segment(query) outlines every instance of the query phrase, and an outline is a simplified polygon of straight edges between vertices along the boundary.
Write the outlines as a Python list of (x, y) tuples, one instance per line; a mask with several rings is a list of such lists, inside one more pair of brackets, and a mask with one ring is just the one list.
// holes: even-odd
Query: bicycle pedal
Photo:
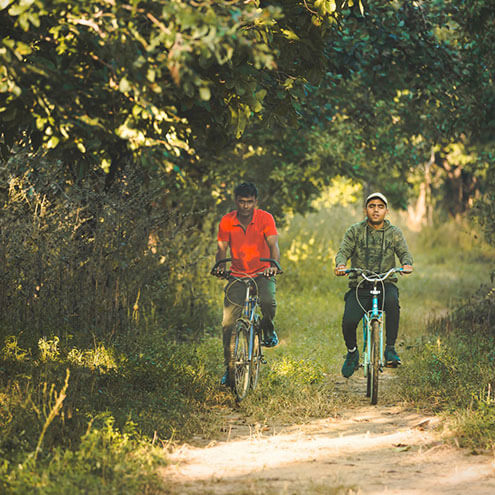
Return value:
[(267, 361), (263, 358), (261, 358), (261, 363), (263, 364), (267, 364)]

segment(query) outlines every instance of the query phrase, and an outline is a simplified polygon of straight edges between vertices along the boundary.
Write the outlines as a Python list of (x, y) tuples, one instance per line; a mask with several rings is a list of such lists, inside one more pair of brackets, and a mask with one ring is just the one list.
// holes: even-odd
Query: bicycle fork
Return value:
[(384, 345), (383, 318), (383, 311), (379, 310), (378, 305), (378, 296), (381, 292), (375, 288), (369, 292), (373, 295), (372, 302), (372, 309), (365, 314), (363, 320), (363, 345), (364, 361), (365, 373), (366, 371), (366, 367), (371, 361), (371, 346), (367, 344), (370, 337), (372, 321), (377, 321), (379, 329), (379, 357), (380, 371), (383, 371), (384, 363), (383, 355)]
[[(246, 296), (244, 304), (243, 313), (241, 317), (246, 323), (248, 327), (249, 331), (248, 347), (248, 362), (251, 362), (253, 356), (254, 348), (254, 343), (256, 334), (258, 330), (255, 326), (255, 310), (256, 306), (255, 302), (251, 296), (250, 292), (250, 288), (248, 285), (246, 292)], [(261, 339), (261, 335), (259, 339), (260, 356), (262, 364), (266, 364), (262, 350)]]

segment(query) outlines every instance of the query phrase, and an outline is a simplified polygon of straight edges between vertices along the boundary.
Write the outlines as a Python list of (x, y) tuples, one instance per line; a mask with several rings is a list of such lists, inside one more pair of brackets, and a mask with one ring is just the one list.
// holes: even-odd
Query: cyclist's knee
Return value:
[(348, 319), (343, 319), (342, 324), (342, 329), (344, 334), (347, 334), (355, 332), (359, 323), (361, 319), (357, 320), (354, 318), (350, 318)]
[(277, 302), (274, 299), (270, 300), (261, 301), (260, 306), (263, 316), (266, 317), (273, 318), (275, 315), (277, 307)]
[(239, 310), (241, 309), (236, 306), (232, 305), (226, 305), (228, 306), (224, 306), (222, 323), (222, 327), (226, 328), (234, 325), (235, 321), (239, 318), (241, 311)]

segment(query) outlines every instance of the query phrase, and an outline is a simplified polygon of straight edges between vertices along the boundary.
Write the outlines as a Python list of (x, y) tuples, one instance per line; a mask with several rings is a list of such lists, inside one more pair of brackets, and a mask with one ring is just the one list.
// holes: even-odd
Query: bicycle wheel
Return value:
[(251, 387), (254, 391), (258, 383), (262, 359), (261, 342), (261, 331), (260, 326), (259, 319), (256, 319), (253, 325), (254, 334), (253, 343), (253, 347), (251, 361), (251, 374), (250, 381)]
[(371, 333), (370, 338), (371, 350), (370, 357), (371, 361), (369, 371), (370, 369), (370, 379), (369, 377), (371, 388), (371, 404), (377, 404), (378, 396), (378, 376), (380, 368), (380, 358), (379, 351), (380, 347), (379, 342), (379, 323), (376, 319), (371, 322)]
[(229, 383), (235, 395), (237, 401), (241, 401), (246, 396), (249, 389), (250, 377), (249, 347), (248, 336), (248, 327), (244, 321), (238, 321), (231, 335), (230, 348), (230, 359), (228, 367)]

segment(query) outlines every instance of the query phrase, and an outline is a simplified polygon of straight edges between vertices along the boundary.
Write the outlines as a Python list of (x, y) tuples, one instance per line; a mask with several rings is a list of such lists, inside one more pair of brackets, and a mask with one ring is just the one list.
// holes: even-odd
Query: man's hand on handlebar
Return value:
[(226, 265), (225, 263), (221, 263), (213, 270), (212, 271), (212, 275), (213, 275), (220, 278), (225, 276), (226, 270)]
[(346, 268), (345, 265), (339, 265), (335, 267), (334, 272), (336, 276), (343, 276), (347, 275), (346, 270), (345, 272)]
[(263, 274), (266, 277), (271, 277), (277, 275), (279, 271), (276, 266), (271, 266), (264, 269)]
[(401, 275), (403, 274), (405, 274), (403, 275), (412, 273), (413, 269), (413, 266), (411, 265), (402, 265), (402, 270)]

